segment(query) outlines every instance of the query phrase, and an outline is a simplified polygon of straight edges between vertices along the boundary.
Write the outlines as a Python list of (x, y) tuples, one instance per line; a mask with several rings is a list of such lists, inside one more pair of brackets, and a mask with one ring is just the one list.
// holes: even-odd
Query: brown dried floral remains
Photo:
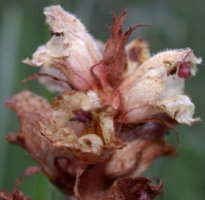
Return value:
[[(128, 38), (136, 27), (144, 26), (139, 24), (123, 32), (123, 23), (126, 16), (125, 12), (114, 18), (111, 28), (111, 36), (105, 45), (91, 37), (81, 22), (73, 15), (65, 11), (59, 5), (45, 8), (46, 21), (49, 25), (53, 36), (46, 44), (39, 47), (33, 55), (32, 59), (23, 60), (26, 64), (40, 67), (40, 73), (32, 76), (27, 79), (39, 78), (41, 83), (52, 91), (58, 92), (58, 96), (50, 103), (42, 97), (35, 95), (30, 91), (24, 90), (7, 101), (6, 105), (17, 113), (20, 120), (20, 129), (18, 134), (8, 134), (8, 140), (13, 143), (25, 148), (37, 163), (46, 176), (64, 193), (80, 200), (118, 200), (135, 199), (152, 200), (162, 191), (162, 182), (153, 187), (150, 180), (140, 176), (151, 164), (157, 157), (165, 155), (175, 156), (175, 148), (166, 142), (165, 137), (169, 130), (173, 129), (176, 124), (183, 123), (191, 125), (200, 119), (193, 117), (195, 107), (189, 97), (184, 94), (185, 79), (196, 74), (196, 64), (200, 63), (201, 59), (196, 57), (190, 48), (185, 49), (167, 50), (150, 57), (149, 44), (141, 38), (137, 38), (126, 45)], [(18, 199), (28, 199), (22, 195), (20, 191), (15, 191), (10, 195), (18, 195)], [(4, 199), (12, 199), (9, 194), (1, 192), (0, 196)]]

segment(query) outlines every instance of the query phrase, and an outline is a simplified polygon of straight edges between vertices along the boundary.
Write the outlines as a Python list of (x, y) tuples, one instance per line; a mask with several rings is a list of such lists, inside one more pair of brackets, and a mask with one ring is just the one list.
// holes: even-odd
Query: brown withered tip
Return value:
[[(125, 49), (126, 43), (129, 37), (135, 29), (143, 27), (149, 26), (149, 24), (137, 24), (124, 31), (123, 30), (123, 26), (127, 13), (126, 11), (122, 11), (118, 16), (112, 13), (113, 19), (112, 23), (110, 27), (111, 32), (111, 36), (106, 43), (105, 48), (105, 50), (103, 54), (103, 63), (97, 68), (103, 68), (106, 72), (106, 80), (111, 86), (115, 88), (119, 85), (123, 78), (123, 73), (124, 75), (127, 66), (126, 53)], [(102, 86), (104, 85), (101, 82)]]

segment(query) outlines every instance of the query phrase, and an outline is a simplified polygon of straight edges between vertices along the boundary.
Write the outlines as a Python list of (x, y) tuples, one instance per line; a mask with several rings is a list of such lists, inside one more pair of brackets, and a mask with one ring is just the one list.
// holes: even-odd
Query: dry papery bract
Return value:
[(107, 199), (113, 200), (138, 199), (148, 200), (152, 199), (162, 191), (162, 183), (160, 182), (155, 186), (146, 178), (140, 176), (157, 157), (165, 155), (175, 156), (175, 148), (166, 142), (165, 137), (169, 130), (173, 129), (176, 124), (180, 123), (191, 125), (200, 119), (193, 117), (195, 107), (190, 98), (184, 92), (185, 79), (195, 75), (197, 70), (195, 65), (200, 63), (201, 59), (196, 57), (190, 48), (163, 51), (150, 57), (149, 44), (141, 38), (136, 38), (126, 46), (127, 39), (134, 30), (142, 25), (133, 26), (125, 32), (122, 27), (127, 13), (123, 12), (118, 16), (113, 16), (113, 22), (110, 28), (111, 36), (105, 44), (91, 37), (82, 23), (73, 15), (65, 11), (58, 5), (45, 8), (44, 13), (52, 34), (51, 38), (46, 44), (39, 47), (30, 59), (23, 60), (26, 64), (40, 67), (40, 73), (33, 75), (26, 79), (40, 78), (41, 82), (49, 89), (59, 94), (50, 102), (26, 89), (8, 100), (6, 105), (17, 113), (20, 120), (20, 129), (18, 134), (9, 135), (8, 140), (25, 148), (52, 182), (64, 193), (76, 199), (86, 200)]

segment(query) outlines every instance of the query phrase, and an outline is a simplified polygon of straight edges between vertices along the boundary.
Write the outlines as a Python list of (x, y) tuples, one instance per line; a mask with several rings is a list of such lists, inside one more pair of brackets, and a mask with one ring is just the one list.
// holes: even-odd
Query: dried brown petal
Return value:
[(124, 76), (125, 77), (132, 74), (137, 68), (140, 65), (150, 58), (149, 45), (147, 41), (146, 41), (141, 38), (136, 38), (126, 45), (127, 63), (127, 68), (125, 73)]
[[(47, 175), (50, 180), (59, 187), (66, 193), (72, 193), (72, 189), (74, 184), (73, 177), (75, 174), (76, 165), (74, 161), (70, 162), (72, 159), (71, 155), (68, 155), (67, 153), (54, 148), (46, 138), (42, 135), (40, 131), (41, 127), (40, 126), (39, 121), (44, 122), (49, 122), (52, 116), (53, 110), (46, 100), (40, 97), (35, 95), (30, 92), (25, 90), (8, 100), (6, 104), (7, 106), (17, 112), (17, 114), (20, 120), (20, 132), (16, 135), (10, 135), (7, 139), (11, 142), (19, 145), (27, 149), (31, 156), (39, 163), (41, 167), (43, 172)], [(60, 158), (64, 158), (68, 164), (64, 165), (61, 168), (58, 166), (62, 164), (58, 162)]]
[(135, 178), (131, 178), (127, 177), (128, 178), (120, 178), (115, 181), (110, 189), (100, 196), (99, 200), (146, 200), (151, 200), (161, 193), (162, 189), (162, 183), (157, 184), (159, 185), (154, 186), (152, 185), (150, 180), (146, 178), (142, 177)]
[[(125, 46), (126, 42), (130, 35), (136, 27), (147, 26), (142, 24), (138, 24), (134, 26), (129, 28), (127, 31), (123, 31), (122, 27), (126, 16), (126, 12), (122, 12), (118, 17), (114, 16), (113, 22), (111, 28), (112, 34), (107, 42), (105, 47), (105, 51), (103, 55), (103, 60), (92, 67), (92, 73), (98, 83), (99, 88), (98, 89), (101, 97), (102, 105), (107, 106), (107, 105), (111, 106), (115, 109), (117, 109), (121, 106), (120, 101), (121, 103), (121, 95), (117, 88), (125, 77), (127, 76), (130, 70), (129, 62), (127, 64), (127, 58)], [(145, 49), (143, 49), (142, 51), (143, 56), (145, 53)]]
[(104, 164), (97, 164), (99, 165), (92, 166), (92, 165), (87, 167), (86, 169), (79, 171), (79, 173), (76, 181), (75, 190), (75, 194), (78, 200), (94, 200), (98, 199), (98, 197), (104, 190), (104, 183), (105, 179), (104, 174)]
[(139, 124), (119, 124), (116, 128), (117, 134), (123, 141), (130, 142), (136, 139), (151, 140), (156, 140), (163, 139), (170, 129), (173, 129), (177, 122), (170, 117), (166, 114), (162, 113), (164, 114), (160, 114), (154, 115), (149, 119)]
[(142, 154), (141, 159), (138, 164), (136, 168), (131, 174), (132, 177), (136, 177), (140, 175), (147, 170), (150, 165), (152, 162), (153, 161), (160, 156), (168, 155), (170, 156), (174, 156), (176, 155), (176, 151), (174, 147), (166, 142), (162, 140), (158, 140), (154, 141), (151, 141), (144, 144)]
[[(86, 163), (95, 163), (105, 158), (111, 153), (108, 152), (122, 147), (122, 142), (115, 135), (112, 109), (107, 109), (97, 110), (99, 105), (96, 101), (96, 96), (94, 96), (94, 92), (90, 93), (75, 92), (71, 93), (66, 93), (64, 94), (54, 101), (53, 105), (54, 105), (56, 110), (53, 113), (52, 119), (52, 123), (41, 123), (41, 132), (44, 136), (50, 140), (53, 146), (60, 149), (64, 149), (73, 154), (80, 160)], [(89, 127), (87, 122), (85, 114), (89, 114)]]
[(110, 177), (115, 177), (115, 178), (126, 175), (132, 173), (134, 177), (136, 177), (143, 173), (149, 166), (152, 162), (155, 159), (160, 156), (165, 155), (173, 155), (175, 151), (173, 147), (165, 142), (161, 140), (155, 140), (153, 141), (137, 139), (133, 141), (128, 143), (127, 144), (124, 148), (123, 148), (119, 150), (116, 150), (106, 165), (105, 174), (106, 175)]
[[(105, 50), (103, 55), (103, 59), (100, 63), (93, 67), (92, 71), (95, 76), (99, 79), (102, 89), (108, 96), (112, 94), (108, 94), (114, 92), (112, 89), (117, 87), (121, 82), (123, 78), (127, 65), (125, 47), (127, 40), (136, 27), (147, 26), (142, 24), (138, 24), (134, 26), (129, 28), (127, 31), (123, 31), (123, 24), (126, 16), (126, 12), (122, 12), (119, 16), (113, 16), (113, 21), (111, 27), (110, 27), (112, 35), (111, 36), (108, 40), (105, 46)], [(109, 100), (106, 101), (109, 102)]]
[(124, 32), (123, 33), (122, 27), (126, 16), (126, 12), (122, 12), (117, 18), (115, 15), (111, 27), (112, 34), (109, 40), (107, 41), (104, 54), (103, 57), (104, 60), (103, 65), (103, 69), (106, 74), (106, 78), (110, 85), (114, 87), (118, 86), (122, 79), (123, 74), (125, 70), (126, 64), (125, 48), (126, 42), (131, 33), (132, 33), (133, 29), (129, 29), (128, 31)]

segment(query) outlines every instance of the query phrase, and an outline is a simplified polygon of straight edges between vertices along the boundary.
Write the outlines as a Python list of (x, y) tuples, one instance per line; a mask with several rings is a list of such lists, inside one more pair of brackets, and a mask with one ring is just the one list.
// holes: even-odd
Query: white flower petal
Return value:
[[(185, 79), (196, 73), (196, 64), (198, 64), (202, 61), (194, 55), (191, 49), (187, 48), (186, 49), (168, 50), (157, 54), (152, 57), (146, 61), (136, 69), (134, 73), (125, 79), (121, 84), (118, 89), (121, 94), (124, 110), (123, 114), (124, 118), (128, 122), (133, 122), (139, 120), (140, 107), (144, 108), (144, 105), (153, 105), (159, 106), (158, 102), (165, 102), (169, 99), (171, 100), (173, 96), (183, 96), (184, 91)], [(187, 114), (184, 110), (182, 115), (182, 112), (180, 107), (180, 116), (177, 116), (176, 120), (181, 123), (191, 124), (193, 120), (186, 117), (190, 114)], [(185, 104), (186, 110), (190, 107), (193, 109), (188, 111), (193, 113), (189, 115), (192, 117), (194, 110), (194, 106), (186, 101)], [(142, 116), (145, 118), (149, 118), (149, 111), (147, 116)], [(157, 110), (161, 113), (161, 108)], [(173, 113), (169, 114), (173, 117)], [(125, 116), (124, 113), (129, 113)], [(181, 68), (185, 66), (185, 69)], [(180, 69), (180, 75), (178, 74)], [(123, 116), (121, 119), (123, 120)]]
[(63, 73), (69, 83), (76, 89), (82, 91), (87, 91), (94, 88), (95, 83), (90, 71), (90, 68), (101, 60), (102, 56), (100, 51), (96, 43), (96, 40), (91, 37), (82, 23), (73, 15), (65, 11), (59, 6), (51, 6), (46, 8), (45, 9), (44, 13), (46, 16), (46, 20), (50, 27), (53, 34), (52, 38), (45, 45), (40, 47), (33, 55), (32, 59), (28, 59), (24, 60), (24, 63), (35, 66), (50, 67), (56, 68), (58, 70)]
[(184, 123), (190, 125), (195, 122), (199, 120), (199, 118), (193, 118), (194, 113), (195, 109), (195, 105), (193, 104), (188, 96), (184, 95), (176, 95), (178, 96), (173, 96), (158, 102), (158, 105), (162, 107), (170, 116), (178, 122), (180, 123)]

